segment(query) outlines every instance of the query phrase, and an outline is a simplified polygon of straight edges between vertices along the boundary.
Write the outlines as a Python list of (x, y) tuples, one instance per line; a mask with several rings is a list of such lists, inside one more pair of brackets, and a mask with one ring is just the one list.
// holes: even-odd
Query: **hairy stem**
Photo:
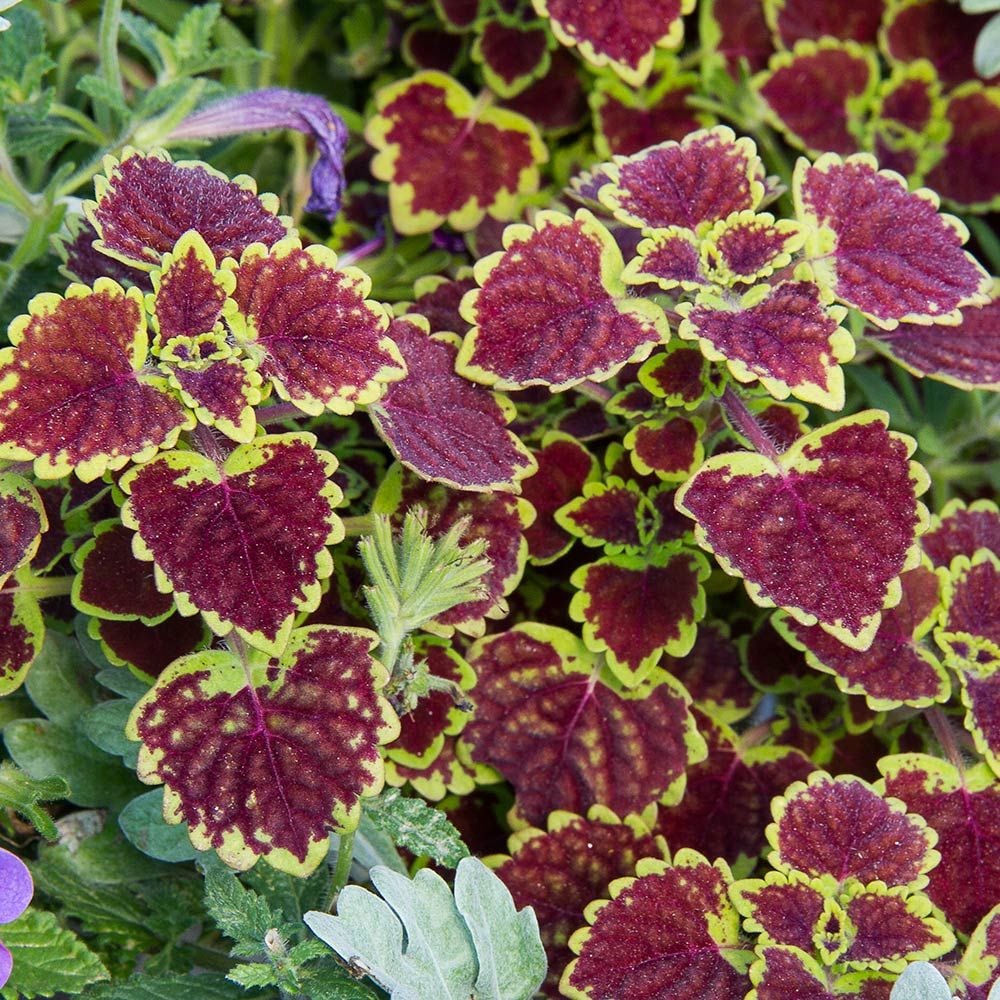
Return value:
[(741, 398), (731, 386), (727, 386), (720, 400), (721, 404), (733, 425), (751, 444), (757, 452), (774, 461), (778, 461), (779, 453), (772, 440)]
[(345, 537), (349, 538), (363, 535), (371, 533), (374, 522), (374, 515), (370, 513), (368, 514), (345, 517), (341, 519), (345, 532)]
[(950, 721), (940, 707), (935, 706), (927, 711), (926, 718), (947, 759), (960, 773), (964, 772), (964, 761)]
[[(98, 36), (98, 45), (101, 75), (111, 90), (124, 98), (124, 92), (118, 50), (119, 27), (122, 8), (122, 0), (103, 0)], [(98, 123), (106, 134), (110, 125), (109, 115), (103, 105), (96, 107)]]
[(268, 406), (256, 411), (256, 421), (261, 426), (267, 426), (278, 423), (282, 423), (291, 419), (301, 418), (304, 414), (295, 404), (288, 402), (283, 402)]
[(353, 856), (353, 848), (355, 832), (351, 831), (340, 836), (339, 846), (336, 864), (332, 874), (329, 894), (326, 908), (328, 912), (332, 912), (339, 894), (348, 882)]
[(585, 380), (574, 387), (581, 394), (602, 404), (606, 403), (613, 397), (614, 393), (608, 387), (596, 383), (589, 380)]

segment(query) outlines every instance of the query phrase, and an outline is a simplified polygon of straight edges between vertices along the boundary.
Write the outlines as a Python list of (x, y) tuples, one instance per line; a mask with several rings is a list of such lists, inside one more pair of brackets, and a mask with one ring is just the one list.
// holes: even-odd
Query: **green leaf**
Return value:
[(49, 720), (64, 728), (71, 728), (95, 702), (95, 690), (90, 678), (93, 674), (75, 641), (49, 630), (44, 644), (34, 663), (25, 683), (25, 687), (33, 702)]
[(545, 975), (545, 961), (534, 915), (515, 914), (512, 898), (493, 873), (475, 858), (464, 858), (459, 864), (454, 898), (442, 878), (428, 868), (420, 871), (412, 881), (383, 867), (372, 868), (370, 878), (383, 899), (357, 886), (348, 886), (339, 895), (337, 916), (315, 911), (306, 914), (305, 923), (345, 960), (363, 969), (397, 1000), (432, 997), (442, 1000), (466, 1000), (474, 994), (478, 1000), (525, 1000), (534, 994)]
[(77, 89), (91, 98), (95, 110), (104, 109), (124, 120), (130, 116), (131, 112), (121, 92), (102, 77), (95, 74), (86, 74), (80, 78), (77, 84)]
[(52, 913), (30, 908), (21, 917), (3, 927), (3, 941), (13, 957), (13, 974), (1, 994), (6, 1000), (21, 997), (51, 996), (58, 992), (79, 993), (86, 985), (108, 978), (108, 972), (98, 958), (76, 935), (61, 927)]
[(135, 797), (123, 808), (118, 818), (119, 825), (128, 840), (142, 853), (157, 860), (167, 862), (179, 862), (191, 860), (200, 853), (192, 846), (186, 826), (167, 824), (163, 817), (163, 803), (164, 789), (160, 787)]
[(42, 19), (36, 12), (24, 6), (20, 6), (6, 12), (5, 16), (11, 23), (11, 27), (3, 36), (3, 43), (0, 47), (0, 79), (5, 79), (21, 85), (29, 64), (38, 59), (46, 57), (45, 31)]
[(274, 968), (270, 965), (263, 963), (245, 963), (234, 966), (227, 975), (228, 979), (248, 989), (253, 988), (262, 988), (276, 984), (276, 976)]
[(268, 931), (279, 926), (283, 921), (257, 893), (244, 888), (233, 872), (209, 870), (205, 878), (205, 902), (208, 913), (215, 921), (222, 933), (239, 944), (251, 943), (256, 945), (258, 952), (262, 950), (264, 938)]
[(479, 972), (475, 984), (476, 1000), (529, 1000), (541, 985), (546, 975), (547, 962), (534, 911), (529, 906), (518, 912), (508, 889), (496, 875), (477, 859), (467, 858), (459, 862), (455, 883), (455, 901), (472, 935), (479, 964)]
[(407, 867), (403, 862), (389, 834), (377, 828), (368, 813), (363, 811), (361, 822), (355, 836), (353, 847), (353, 863), (362, 866), (366, 871), (378, 865), (384, 866), (403, 875), (408, 873)]
[(366, 804), (366, 811), (375, 827), (390, 835), (396, 844), (402, 846), (418, 856), (427, 856), (448, 867), (455, 867), (469, 852), (458, 831), (443, 812), (428, 805), (422, 798), (403, 798), (399, 789), (392, 788), (385, 791), (378, 799)]
[(61, 777), (35, 779), (8, 762), (0, 762), (0, 811), (10, 808), (30, 822), (41, 835), (50, 841), (56, 839), (58, 834), (54, 823), (48, 813), (37, 804), (41, 802), (57, 800), (68, 796), (69, 786)]
[(164, 68), (161, 46), (164, 36), (155, 25), (142, 16), (126, 10), (120, 14), (120, 24), (126, 39), (140, 51), (152, 67), (159, 72)]
[(177, 1000), (184, 997), (200, 1000), (237, 1000), (244, 997), (243, 989), (212, 972), (203, 974), (152, 976), (140, 974), (125, 982), (91, 989), (85, 994), (86, 1000)]
[(321, 966), (307, 967), (299, 971), (305, 994), (312, 1000), (377, 1000), (382, 995), (363, 983), (356, 980), (345, 970), (331, 963)]
[(87, 711), (82, 720), (83, 732), (96, 746), (110, 754), (120, 756), (127, 767), (135, 769), (140, 745), (126, 738), (124, 729), (134, 703), (124, 699), (115, 699), (97, 704)]
[(928, 962), (916, 962), (908, 966), (898, 978), (891, 991), (890, 1000), (952, 1000), (952, 995), (943, 976)]

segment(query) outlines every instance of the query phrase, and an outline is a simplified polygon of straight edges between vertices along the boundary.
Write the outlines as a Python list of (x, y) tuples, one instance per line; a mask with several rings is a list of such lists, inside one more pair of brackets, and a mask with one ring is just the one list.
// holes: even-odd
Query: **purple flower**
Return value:
[[(17, 856), (0, 847), (0, 924), (10, 923), (24, 912), (31, 900), (34, 888), (29, 870)], [(0, 988), (9, 980), (13, 962), (10, 952), (0, 942)]]
[(271, 88), (247, 93), (215, 102), (187, 117), (171, 134), (169, 139), (214, 138), (251, 131), (291, 128), (314, 137), (319, 151), (319, 157), (311, 173), (312, 191), (305, 210), (322, 214), (331, 222), (338, 214), (345, 182), (343, 162), (348, 136), (347, 126), (322, 97), (280, 88)]

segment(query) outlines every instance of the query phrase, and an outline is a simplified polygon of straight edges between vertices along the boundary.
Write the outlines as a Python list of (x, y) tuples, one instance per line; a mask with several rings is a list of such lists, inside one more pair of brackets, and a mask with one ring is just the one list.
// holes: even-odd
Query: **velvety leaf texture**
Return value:
[(457, 361), (459, 371), (471, 378), (507, 389), (539, 384), (555, 389), (569, 387), (587, 379), (605, 380), (627, 363), (645, 359), (654, 345), (667, 339), (668, 329), (662, 310), (647, 300), (628, 298), (620, 276), (624, 264), (621, 253), (609, 232), (584, 208), (573, 217), (554, 212), (539, 212), (534, 228), (524, 225), (509, 226), (504, 233), (505, 250), (479, 261), (474, 272), (481, 288), (464, 299), (462, 313), (475, 326), (465, 339)]
[(713, 865), (695, 851), (681, 850), (670, 865), (653, 859), (639, 863), (637, 879), (623, 879), (611, 884), (612, 901), (587, 912), (592, 925), (575, 935), (571, 943), (580, 955), (567, 969), (560, 984), (565, 995), (581, 1000), (617, 1000), (624, 997), (670, 997), (679, 1000), (730, 1000), (745, 993), (750, 952), (740, 950), (738, 918), (726, 893), (731, 878), (728, 867), (720, 860)]
[(709, 284), (703, 272), (700, 251), (700, 242), (692, 230), (677, 225), (664, 229), (657, 230), (638, 245), (636, 258), (631, 261), (623, 275), (624, 280), (630, 284), (641, 284), (651, 280), (667, 291), (677, 286), (688, 291)]
[(155, 562), (158, 583), (173, 590), (182, 614), (201, 610), (214, 631), (224, 635), (233, 626), (251, 645), (275, 653), (281, 648), (297, 610), (312, 610), (320, 598), (319, 579), (330, 575), (333, 563), (325, 546), (342, 538), (343, 528), (331, 509), (340, 499), (340, 490), (326, 479), (336, 466), (332, 455), (316, 451), (312, 434), (269, 435), (237, 448), (221, 466), (195, 452), (172, 452), (127, 473), (120, 485), (130, 496), (122, 512), (125, 524), (138, 532), (137, 555)]
[(986, 913), (1000, 901), (1000, 792), (995, 774), (984, 764), (975, 765), (960, 773), (947, 762), (921, 754), (904, 754), (883, 758), (878, 765), (885, 778), (886, 794), (903, 801), (909, 809), (925, 817), (928, 825), (937, 835), (941, 861), (930, 873), (926, 893), (959, 932), (969, 933)]
[(667, 406), (682, 406), (686, 409), (693, 409), (701, 403), (709, 389), (709, 378), (708, 363), (697, 347), (674, 340), (667, 347), (665, 352), (656, 354), (645, 363), (639, 373), (640, 382), (655, 395), (662, 398)]
[(760, 604), (784, 606), (803, 624), (819, 624), (841, 641), (861, 650), (869, 647), (885, 603), (895, 603), (900, 592), (896, 579), (916, 553), (912, 543), (924, 513), (915, 496), (924, 484), (907, 459), (913, 443), (887, 431), (887, 415), (869, 410), (806, 435), (775, 461), (760, 455), (720, 455), (708, 460), (678, 494), (677, 508), (697, 520), (696, 538), (719, 558), (727, 569), (745, 578), (750, 596)]
[[(871, 95), (877, 80), (877, 66), (870, 52), (856, 44), (839, 42), (829, 38), (818, 44), (807, 41), (796, 45), (794, 53), (783, 53), (771, 61), (768, 71), (758, 83), (759, 91), (780, 126), (794, 144), (815, 154), (824, 150), (845, 155), (857, 152), (859, 148), (855, 119), (857, 110)], [(802, 100), (803, 93), (808, 93), (810, 99)]]
[(35, 473), (45, 478), (60, 478), (74, 469), (83, 480), (95, 480), (107, 470), (120, 469), (132, 459), (151, 458), (160, 447), (170, 447), (191, 421), (178, 401), (167, 391), (163, 378), (139, 373), (146, 359), (147, 337), (141, 292), (134, 289), (126, 293), (110, 279), (99, 279), (94, 289), (72, 284), (65, 298), (46, 292), (32, 299), (30, 314), (14, 320), (8, 333), (13, 347), (0, 351), (0, 456), (20, 460), (35, 458)]
[(41, 649), (45, 632), (44, 620), (36, 598), (25, 590), (18, 589), (0, 593), (0, 697), (8, 694), (20, 687), (26, 678), (30, 667)]
[(306, 875), (326, 857), (330, 830), (353, 830), (360, 817), (360, 797), (378, 793), (382, 783), (382, 764), (378, 746), (398, 733), (398, 719), (377, 692), (387, 679), (384, 669), (369, 654), (378, 639), (369, 631), (321, 626), (294, 632), (279, 660), (253, 651), (245, 663), (229, 651), (210, 651), (183, 658), (172, 665), (134, 708), (126, 733), (143, 742), (138, 771), (146, 782), (167, 784), (164, 813), (169, 822), (187, 822), (196, 848), (215, 848), (232, 867), (247, 869), (262, 855), (278, 869)]
[(650, 515), (643, 494), (633, 482), (627, 484), (614, 475), (602, 482), (587, 483), (583, 486), (582, 494), (556, 512), (556, 522), (566, 530), (579, 537), (589, 546), (603, 546), (611, 553), (638, 548), (646, 540), (641, 521)]
[(403, 380), (390, 385), (382, 399), (369, 410), (377, 430), (403, 464), (423, 476), (466, 490), (487, 491), (496, 489), (517, 490), (519, 481), (534, 471), (535, 465), (530, 452), (506, 426), (514, 411), (509, 402), (486, 389), (461, 377), (455, 371), (456, 344), (450, 337), (431, 337), (421, 317), (395, 318), (389, 332), (405, 362), (407, 374)]
[(88, 627), (91, 635), (99, 640), (105, 654), (111, 663), (128, 667), (148, 681), (154, 678), (175, 660), (196, 650), (207, 642), (208, 632), (200, 616), (186, 618), (175, 615), (156, 625), (150, 626), (135, 620), (111, 620), (93, 619)]
[(147, 268), (157, 265), (186, 231), (195, 230), (202, 236), (217, 259), (239, 256), (249, 245), (260, 242), (269, 247), (290, 233), (288, 224), (277, 216), (277, 199), (272, 195), (258, 196), (253, 180), (244, 176), (231, 180), (201, 162), (173, 162), (164, 154), (145, 155), (131, 151), (119, 163), (110, 158), (106, 164), (106, 176), (95, 178), (96, 202), (87, 206), (88, 216), (100, 236), (99, 249), (135, 266)]
[(322, 246), (301, 247), (297, 240), (287, 240), (266, 252), (255, 246), (240, 261), (234, 295), (244, 321), (236, 323), (237, 334), (249, 342), (247, 350), (260, 352), (259, 372), (273, 383), (281, 396), (313, 416), (327, 409), (347, 416), (356, 406), (373, 402), (382, 394), (385, 384), (403, 377), (405, 370), (400, 354), (388, 333), (389, 319), (383, 307), (367, 298), (372, 281), (358, 269), (338, 269), (336, 255)]
[(509, 97), (521, 92), (531, 81), (543, 75), (548, 67), (548, 36), (543, 27), (524, 28), (507, 24), (499, 19), (486, 20), (473, 51), (473, 58), (482, 62), (484, 75), (488, 84), (495, 93), (503, 97)]
[(986, 639), (1000, 647), (1000, 602), (996, 599), (1000, 591), (1000, 557), (989, 551), (979, 551), (972, 558), (960, 556), (953, 560), (944, 585), (944, 612), (941, 617), (941, 631), (952, 633), (963, 633)]
[(902, 598), (897, 606), (883, 613), (882, 621), (870, 648), (863, 652), (851, 649), (818, 627), (809, 626), (778, 616), (779, 629), (796, 647), (804, 650), (810, 665), (834, 675), (840, 688), (846, 693), (866, 695), (869, 705), (876, 710), (884, 710), (904, 704), (920, 707), (947, 700), (951, 689), (947, 674), (935, 655), (920, 641), (933, 626), (939, 609), (938, 578), (928, 566), (921, 566), (901, 575)]
[(937, 197), (927, 190), (910, 193), (900, 176), (878, 171), (875, 159), (861, 153), (843, 160), (832, 154), (824, 154), (812, 166), (802, 159), (796, 169), (793, 186), (799, 217), (816, 228), (815, 239), (829, 259), (816, 264), (819, 281), (829, 284), (840, 301), (861, 311), (881, 327), (892, 329), (898, 322), (941, 323), (959, 323), (961, 306), (985, 303), (986, 273), (961, 247), (968, 233), (956, 219), (937, 214)]
[[(428, 232), (447, 220), (456, 230), (474, 229), (488, 210), (497, 218), (510, 218), (515, 214), (519, 195), (532, 193), (538, 186), (538, 164), (546, 160), (546, 150), (534, 126), (524, 117), (502, 108), (478, 108), (473, 97), (456, 81), (442, 73), (429, 70), (383, 88), (377, 94), (378, 115), (369, 120), (365, 138), (379, 150), (372, 163), (373, 175), (390, 183), (389, 197), (394, 226), (402, 233)], [(449, 184), (440, 184), (441, 176), (449, 176)], [(455, 171), (456, 157), (463, 167)]]
[(0, 587), (15, 569), (32, 559), (39, 548), (42, 533), (48, 528), (49, 523), (40, 493), (25, 479), (14, 473), (0, 473)]
[(678, 483), (686, 480), (705, 457), (701, 438), (704, 428), (702, 422), (678, 416), (665, 419), (655, 419), (637, 424), (625, 435), (624, 444), (632, 452), (632, 464), (641, 475), (653, 474), (664, 481)]
[(958, 498), (949, 502), (938, 515), (933, 515), (930, 528), (920, 539), (922, 548), (936, 567), (948, 568), (954, 556), (963, 555), (971, 558), (979, 548), (986, 548), (1000, 556), (1000, 512), (995, 504), (988, 500), (978, 500), (968, 504)]
[(874, 44), (885, 7), (885, 0), (860, 0), (848, 6), (842, 4), (837, 0), (764, 0), (764, 6), (782, 45), (790, 49), (799, 39), (817, 39), (827, 36)]
[(568, 46), (577, 46), (585, 59), (597, 66), (608, 65), (630, 85), (643, 83), (652, 68), (654, 48), (660, 46), (670, 48), (680, 45), (683, 35), (682, 15), (694, 10), (694, 0), (655, 0), (639, 5), (620, 0), (598, 4), (587, 3), (582, 0), (533, 0), (536, 11), (551, 18), (552, 29), (559, 41)]
[(726, 360), (733, 375), (743, 383), (758, 379), (774, 395), (781, 399), (791, 395), (835, 409), (843, 407), (844, 392), (843, 377), (838, 365), (854, 355), (854, 341), (849, 332), (838, 325), (845, 315), (843, 309), (824, 307), (818, 286), (808, 281), (786, 281), (773, 286), (758, 284), (738, 301), (709, 292), (699, 296), (695, 304), (680, 307), (684, 319), (678, 332), (686, 339), (697, 339), (709, 360)]
[(865, 884), (878, 880), (889, 886), (921, 887), (927, 883), (926, 873), (940, 860), (937, 851), (932, 850), (936, 838), (920, 817), (905, 813), (902, 803), (887, 801), (867, 783), (851, 775), (835, 779), (821, 772), (815, 772), (806, 783), (795, 783), (771, 806), (776, 821), (767, 829), (768, 838), (774, 849), (770, 863), (785, 872), (798, 871), (814, 876), (831, 875), (838, 883), (850, 878)]
[(620, 815), (639, 811), (660, 797), (678, 798), (688, 764), (704, 757), (705, 745), (695, 729), (684, 690), (664, 673), (653, 670), (645, 684), (623, 693), (599, 676), (594, 659), (576, 637), (564, 630), (527, 623), (504, 633), (480, 641), (469, 651), (469, 660), (478, 675), (475, 716), (462, 735), (475, 759), (495, 767), (515, 786), (518, 811), (528, 822), (538, 824), (556, 808), (581, 814), (594, 804), (604, 804)]
[(952, 327), (903, 323), (891, 331), (869, 329), (866, 334), (876, 347), (918, 377), (926, 376), (962, 388), (1000, 390), (1000, 344), (996, 335), (1000, 320), (1000, 285), (994, 282), (989, 303), (981, 306), (968, 306), (962, 309), (960, 325)]
[(584, 909), (591, 901), (602, 896), (613, 879), (634, 875), (636, 862), (645, 857), (666, 857), (666, 846), (634, 816), (623, 822), (608, 810), (594, 806), (586, 818), (565, 812), (550, 813), (546, 831), (530, 828), (514, 834), (510, 842), (511, 855), (495, 871), (511, 891), (516, 907), (531, 906), (536, 914), (549, 963), (546, 990), (548, 996), (558, 996), (558, 979), (573, 956), (568, 944), (571, 933), (585, 923)]
[(600, 189), (599, 198), (619, 219), (633, 226), (661, 229), (676, 226), (693, 229), (701, 223), (725, 218), (732, 213), (757, 208), (765, 192), (758, 176), (760, 163), (753, 140), (737, 137), (731, 129), (720, 126), (693, 133), (680, 142), (663, 143), (621, 160), (606, 169), (611, 182)]

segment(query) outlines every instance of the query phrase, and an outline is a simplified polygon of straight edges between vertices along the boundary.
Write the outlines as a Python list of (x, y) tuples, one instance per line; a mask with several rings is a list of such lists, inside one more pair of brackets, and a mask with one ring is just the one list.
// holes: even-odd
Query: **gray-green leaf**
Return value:
[(402, 797), (398, 789), (393, 788), (385, 791), (381, 796), (365, 808), (374, 826), (391, 836), (396, 844), (406, 848), (416, 855), (430, 857), (439, 863), (453, 868), (469, 854), (458, 831), (443, 812), (430, 806), (423, 799)]
[(952, 1000), (952, 994), (943, 976), (929, 962), (916, 962), (908, 966), (899, 977), (894, 985), (889, 1000)]

